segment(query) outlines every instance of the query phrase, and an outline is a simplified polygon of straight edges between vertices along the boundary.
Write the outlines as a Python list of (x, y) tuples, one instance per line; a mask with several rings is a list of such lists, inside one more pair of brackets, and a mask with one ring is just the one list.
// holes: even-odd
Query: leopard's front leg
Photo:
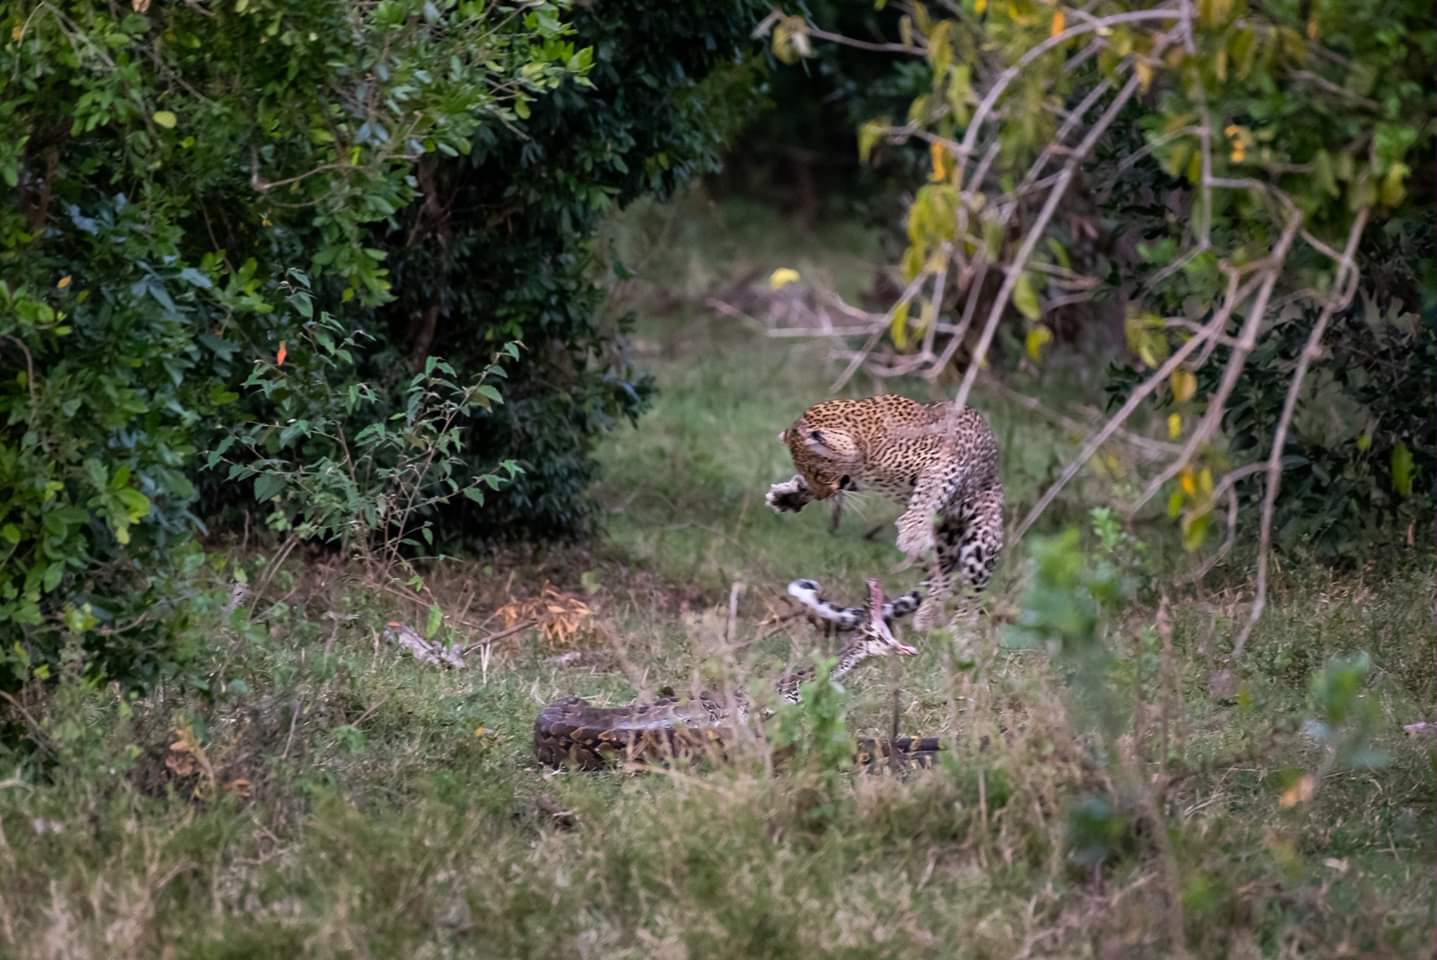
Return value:
[(807, 484), (801, 476), (796, 475), (790, 480), (772, 484), (766, 495), (766, 504), (776, 512), (798, 512), (809, 503), (817, 499)]

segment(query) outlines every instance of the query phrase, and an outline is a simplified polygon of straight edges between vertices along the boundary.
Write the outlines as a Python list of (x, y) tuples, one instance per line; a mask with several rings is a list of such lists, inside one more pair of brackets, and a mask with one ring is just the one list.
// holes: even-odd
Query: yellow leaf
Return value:
[(1042, 348), (1052, 340), (1052, 332), (1046, 325), (1040, 324), (1030, 329), (1025, 340), (1026, 353), (1035, 363), (1039, 361)]
[(1399, 441), (1393, 448), (1391, 455), (1392, 484), (1395, 492), (1404, 497), (1411, 497), (1413, 486), (1413, 458), (1410, 450), (1403, 441)]
[(1193, 552), (1201, 546), (1205, 539), (1212, 515), (1206, 511), (1196, 515), (1184, 518), (1182, 524), (1183, 546), (1186, 551)]
[(1174, 412), (1167, 419), (1168, 436), (1175, 441), (1181, 434), (1182, 430), (1182, 419), (1180, 413)]
[(1283, 792), (1280, 799), (1280, 806), (1284, 808), (1291, 808), (1299, 804), (1310, 801), (1315, 792), (1316, 782), (1314, 777), (1309, 774), (1305, 774)]
[(168, 129), (173, 129), (177, 123), (177, 117), (172, 111), (157, 111), (152, 115), (152, 119), (156, 125)]
[(1180, 403), (1187, 402), (1194, 395), (1196, 388), (1196, 377), (1192, 372), (1181, 369), (1173, 370), (1170, 380), (1170, 386), (1176, 401)]
[(1356, 442), (1357, 447), (1360, 452), (1365, 452), (1371, 448), (1373, 438), (1370, 431), (1362, 433), (1357, 439)]
[(897, 348), (904, 351), (907, 347), (907, 325), (909, 314), (910, 304), (906, 302), (895, 308), (890, 326), (890, 336)]
[(65, 275), (57, 282), (57, 288), (63, 290), (67, 288), (71, 285), (72, 279), (71, 275)]
[(866, 122), (860, 126), (857, 141), (860, 163), (867, 163), (873, 149), (878, 143), (882, 137), (887, 125), (886, 121), (875, 120)]
[(1184, 503), (1184, 496), (1181, 490), (1174, 490), (1169, 498), (1167, 506), (1167, 514), (1170, 519), (1175, 519), (1180, 515), (1182, 507)]
[(1145, 93), (1149, 90), (1153, 79), (1153, 69), (1150, 63), (1142, 59), (1136, 59), (1134, 62), (1134, 72), (1139, 82), (1140, 90)]
[(930, 182), (943, 182), (948, 178), (947, 151), (942, 143), (935, 141), (930, 144), (930, 152), (932, 169), (930, 176)]
[(276, 365), (281, 367), (284, 363), (287, 355), (287, 349), (285, 341), (281, 339), (276, 355)]
[(1383, 179), (1380, 189), (1380, 197), (1383, 204), (1389, 207), (1397, 207), (1405, 197), (1404, 179), (1411, 170), (1405, 163), (1394, 163), (1388, 170)]
[(12, 29), (12, 42), (19, 43), (23, 37), (24, 31), (23, 23), (16, 23)]
[(1050, 37), (1056, 37), (1064, 32), (1065, 26), (1065, 15), (1063, 9), (1058, 9), (1053, 16), (1050, 29)]
[(1030, 275), (1025, 271), (1020, 274), (1014, 288), (1013, 295), (1013, 304), (1026, 319), (1037, 321), (1041, 314), (1037, 294), (1033, 286)]
[(1184, 468), (1179, 477), (1182, 490), (1189, 497), (1196, 495), (1196, 486), (1194, 472), (1190, 466)]
[(976, 14), (981, 15), (985, 13), (988, 4), (986, 0), (975, 0), (974, 9)]
[(1306, 34), (1309, 40), (1316, 42), (1319, 37), (1319, 27), (1316, 17), (1312, 15), (1307, 22), (1306, 27)]
[(1150, 367), (1155, 367), (1159, 364), (1153, 352), (1150, 340), (1145, 337), (1139, 341), (1137, 352), (1145, 364)]
[(1199, 487), (1204, 495), (1210, 496), (1214, 488), (1214, 483), (1211, 469), (1204, 467), (1199, 475), (1198, 482)]
[(800, 281), (800, 276), (799, 272), (791, 268), (777, 268), (771, 274), (769, 280), (769, 285), (771, 290), (778, 290), (788, 285)]

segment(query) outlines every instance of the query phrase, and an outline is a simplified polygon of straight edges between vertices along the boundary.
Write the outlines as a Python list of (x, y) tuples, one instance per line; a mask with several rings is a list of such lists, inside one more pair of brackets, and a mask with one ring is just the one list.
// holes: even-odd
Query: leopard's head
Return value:
[(788, 447), (796, 471), (801, 475), (816, 499), (825, 500), (853, 486), (852, 479), (861, 463), (861, 449), (853, 433), (845, 427), (816, 416), (811, 408), (780, 434), (778, 439)]

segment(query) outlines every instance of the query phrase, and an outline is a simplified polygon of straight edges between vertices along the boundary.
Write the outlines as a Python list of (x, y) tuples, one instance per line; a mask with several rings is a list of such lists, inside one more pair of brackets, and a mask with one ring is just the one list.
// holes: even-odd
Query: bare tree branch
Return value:
[(1271, 529), (1276, 500), (1280, 488), (1282, 451), (1303, 383), (1312, 360), (1317, 357), (1325, 329), (1333, 314), (1347, 306), (1355, 292), (1358, 270), (1353, 258), (1368, 218), (1368, 209), (1359, 210), (1350, 230), (1345, 248), (1333, 281), (1333, 289), (1310, 333), (1290, 382), (1273, 439), (1266, 467), (1266, 487), (1261, 518), (1256, 591), (1249, 618), (1235, 641), (1231, 656), (1232, 661), (1240, 659), (1250, 637), (1265, 608), (1268, 564), (1271, 547)]

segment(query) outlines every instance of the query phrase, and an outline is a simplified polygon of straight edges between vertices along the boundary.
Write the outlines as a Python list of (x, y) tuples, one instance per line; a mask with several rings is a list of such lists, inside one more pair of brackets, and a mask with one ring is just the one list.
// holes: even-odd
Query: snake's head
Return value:
[(883, 616), (884, 601), (881, 583), (875, 578), (867, 578), (868, 597), (865, 610), (867, 620), (864, 626), (866, 648), (869, 655), (876, 656), (885, 656), (895, 653), (906, 656), (911, 656), (917, 653), (916, 648), (901, 642), (895, 637)]

